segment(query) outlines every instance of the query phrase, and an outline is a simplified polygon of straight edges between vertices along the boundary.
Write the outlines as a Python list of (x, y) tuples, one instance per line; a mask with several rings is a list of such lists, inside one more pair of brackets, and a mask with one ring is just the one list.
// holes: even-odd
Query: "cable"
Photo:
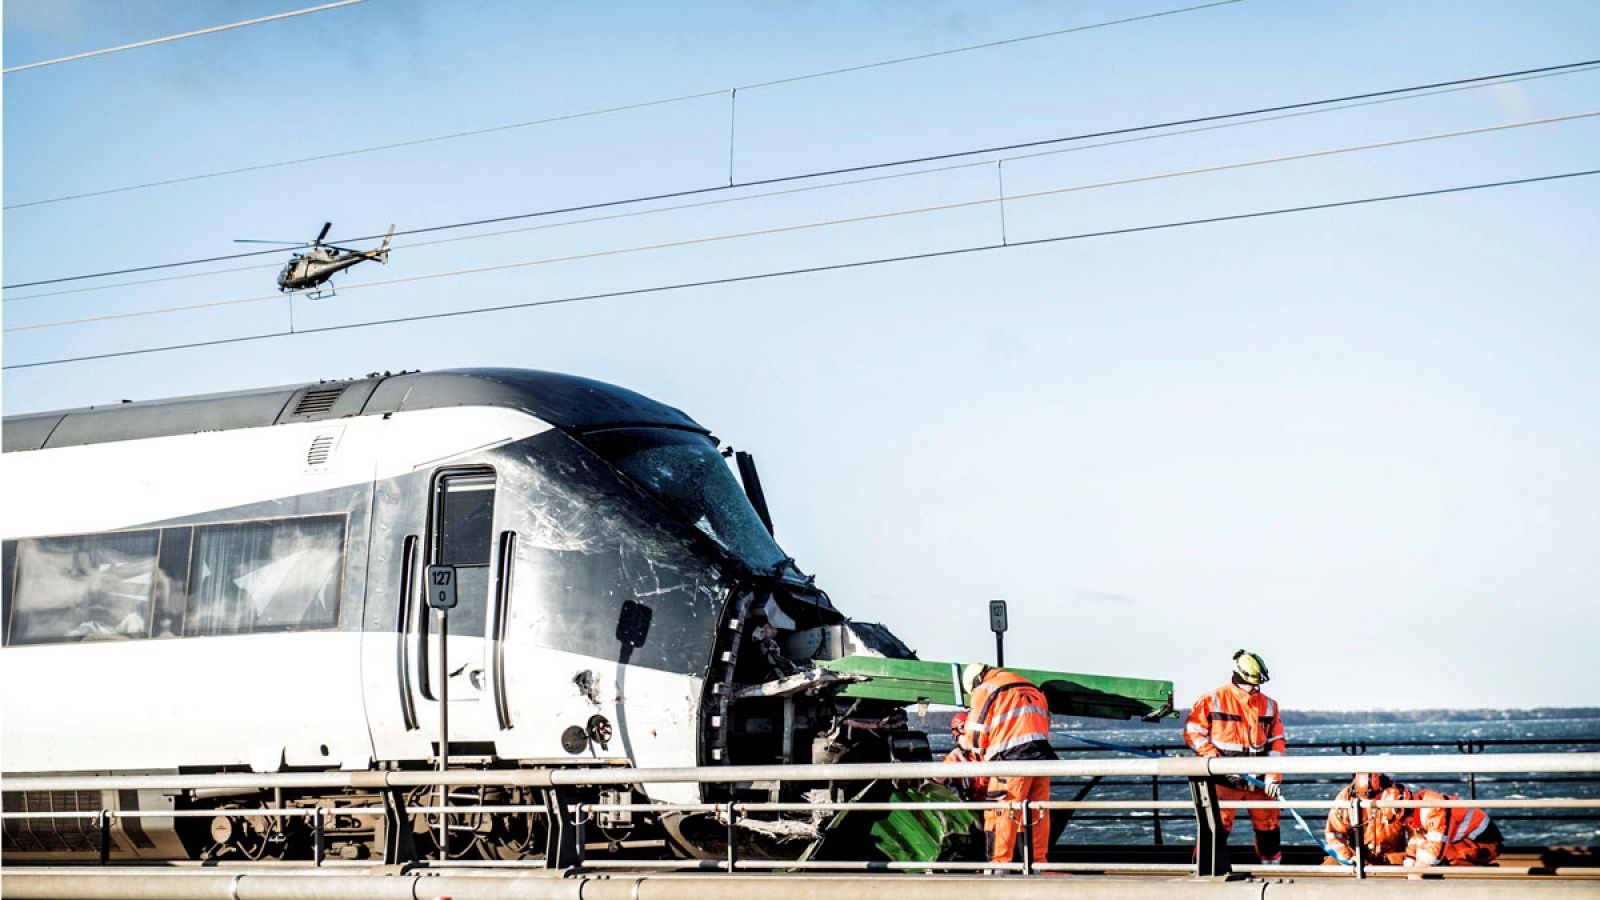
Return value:
[(1600, 175), (1600, 168), (1548, 175), (1267, 210), (1048, 237), (1002, 244), (992, 243), (968, 247), (719, 278), (464, 309), (309, 328), (292, 332), (280, 331), (15, 364), (0, 366), (0, 372), (250, 342), (294, 335), (316, 334), (558, 305), (733, 284), (906, 262), (918, 261), (1081, 240), (1135, 234), (1404, 200)]
[[(1562, 123), (1600, 116), (1600, 110), (1547, 118), (1307, 152), (1027, 192), (804, 223), (605, 250), (379, 280), (346, 286), (346, 291), (473, 274), (680, 247), (930, 213), (991, 204), (1043, 198), (1063, 194), (1338, 155), (1542, 125)], [(282, 296), (277, 293), (231, 299), (91, 316), (8, 327), (4, 333), (28, 331), (263, 301)]]
[(184, 33), (151, 39), (139, 42), (47, 60), (4, 69), (3, 73), (8, 74), (81, 59), (124, 51), (224, 31), (361, 3), (366, 0), (339, 0), (324, 5)]
[(0, 207), (7, 210), (31, 207), (271, 169), (456, 139), (668, 104), (819, 78), (1052, 37), (1207, 9), (1236, 3), (1242, 0), (1220, 0), (1211, 3), (1097, 23), (918, 55), (679, 96), (489, 127), (281, 161), (35, 200)]
[[(732, 185), (722, 185), (653, 194), (399, 231), (394, 236), (405, 236), (600, 209), (723, 192), (868, 171), (1073, 142), (1140, 133), (1379, 98), (1532, 75), (1590, 68), (1600, 65), (1600, 58), (1578, 62), (1336, 97), (1170, 121), (962, 151), (755, 180)], [(0, 286), (7, 290), (281, 253), (281, 250), (262, 250), (53, 278)], [(335, 244), (382, 239), (380, 234), (338, 240)]]
[[(408, 250), (459, 242), (659, 214), (886, 181), (988, 166), (991, 161), (979, 161), (780, 190), (571, 220), (398, 245), (393, 249)], [(1395, 97), (1389, 97), (1338, 106), (1306, 110), (1239, 122), (1227, 122), (1199, 127), (1000, 158), (997, 162), (1011, 162), (1240, 127), (1389, 103), (1404, 102), (1452, 93), (1596, 70), (1600, 65), (1582, 69), (1538, 74)], [(271, 264), (237, 267), (190, 274), (121, 282), (109, 285), (43, 292), (4, 299), (5, 304), (42, 298), (218, 275), (279, 268), (280, 263)]]

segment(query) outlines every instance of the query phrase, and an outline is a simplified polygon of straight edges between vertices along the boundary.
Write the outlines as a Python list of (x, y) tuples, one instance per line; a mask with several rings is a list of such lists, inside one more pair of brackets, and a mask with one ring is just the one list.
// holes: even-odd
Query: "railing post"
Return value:
[(1021, 801), (1022, 829), (1022, 858), (1024, 875), (1032, 875), (1034, 862), (1033, 855), (1033, 842), (1034, 824), (1032, 819), (1031, 802), (1028, 798)]
[(384, 864), (389, 865), (397, 865), (416, 861), (418, 857), (403, 793), (398, 788), (389, 788), (383, 792), (385, 830), (384, 853)]
[(1351, 796), (1351, 812), (1352, 832), (1355, 838), (1354, 848), (1354, 866), (1356, 879), (1365, 879), (1365, 833), (1365, 820), (1363, 804), (1359, 797)]
[(543, 799), (546, 810), (547, 831), (545, 853), (545, 868), (567, 868), (580, 864), (583, 857), (583, 842), (581, 836), (581, 823), (576, 812), (569, 807), (567, 791), (553, 787), (543, 791)]
[[(1161, 828), (1162, 814), (1160, 806), (1152, 807), (1152, 818), (1154, 835), (1154, 845), (1163, 846), (1163, 837)], [(1152, 799), (1155, 803), (1160, 803), (1160, 789), (1159, 776), (1152, 775), (1151, 779)]]
[(1195, 866), (1195, 877), (1212, 877), (1227, 876), (1231, 871), (1231, 864), (1228, 858), (1226, 847), (1227, 832), (1222, 828), (1222, 818), (1214, 780), (1209, 777), (1189, 777), (1189, 784), (1196, 817), (1197, 831)]
[(313, 825), (313, 859), (315, 867), (321, 867), (325, 857), (325, 808), (321, 806), (313, 807), (312, 815)]
[(730, 875), (734, 873), (737, 860), (737, 834), (736, 823), (737, 808), (734, 801), (730, 800), (727, 804), (727, 870)]
[(101, 809), (97, 818), (99, 843), (98, 850), (99, 865), (108, 865), (110, 853), (110, 810)]

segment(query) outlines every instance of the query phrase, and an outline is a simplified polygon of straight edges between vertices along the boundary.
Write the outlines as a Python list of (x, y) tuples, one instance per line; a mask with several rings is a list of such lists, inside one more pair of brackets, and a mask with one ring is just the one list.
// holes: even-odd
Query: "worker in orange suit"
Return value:
[[(981, 757), (975, 752), (962, 747), (962, 742), (969, 716), (966, 711), (955, 713), (950, 722), (951, 737), (956, 743), (952, 750), (942, 758), (942, 762), (973, 762), (980, 761)], [(972, 801), (986, 799), (988, 779), (983, 777), (970, 778), (939, 779), (940, 783), (950, 785), (963, 800)]]
[[(1236, 757), (1283, 756), (1287, 742), (1277, 703), (1260, 691), (1268, 677), (1266, 662), (1255, 653), (1240, 649), (1234, 655), (1231, 682), (1197, 699), (1185, 723), (1185, 740), (1198, 755), (1205, 757)], [(1265, 785), (1259, 786), (1238, 775), (1224, 775), (1215, 790), (1220, 801), (1271, 801), (1280, 798), (1282, 775), (1254, 776)], [(1263, 864), (1282, 863), (1279, 810), (1271, 808), (1247, 809), (1253, 824), (1256, 854)], [(1237, 810), (1225, 808), (1220, 810), (1224, 839), (1230, 830)]]
[[(1336, 796), (1337, 805), (1329, 811), (1324, 838), (1325, 845), (1334, 858), (1325, 859), (1324, 864), (1355, 863), (1358, 840), (1351, 819), (1350, 800), (1357, 798), (1364, 800), (1400, 800), (1409, 797), (1407, 789), (1383, 773), (1358, 773)], [(1409, 833), (1405, 821), (1408, 809), (1379, 807), (1363, 811), (1359, 841), (1360, 853), (1365, 864), (1402, 865), (1405, 859)]]
[[(1494, 864), (1503, 847), (1503, 838), (1497, 825), (1482, 810), (1465, 807), (1425, 806), (1403, 810), (1409, 837), (1404, 866), (1421, 867), (1440, 865), (1457, 866), (1489, 866)], [(1424, 801), (1451, 801), (1459, 798), (1424, 789), (1403, 791), (1401, 799)], [(1409, 877), (1421, 878), (1420, 872)]]
[[(1056, 756), (1049, 743), (1050, 717), (1048, 703), (1040, 689), (1016, 673), (973, 663), (964, 668), (961, 681), (969, 700), (968, 719), (959, 745), (984, 761), (1054, 760)], [(1017, 839), (1024, 831), (1020, 810), (985, 810), (985, 831), (988, 854), (991, 862), (1008, 863), (1015, 858)], [(987, 800), (1016, 803), (1023, 801), (1042, 802), (1050, 800), (1050, 778), (1039, 776), (990, 777), (985, 796)], [(1050, 836), (1048, 809), (1030, 810), (1033, 861), (1046, 862)]]

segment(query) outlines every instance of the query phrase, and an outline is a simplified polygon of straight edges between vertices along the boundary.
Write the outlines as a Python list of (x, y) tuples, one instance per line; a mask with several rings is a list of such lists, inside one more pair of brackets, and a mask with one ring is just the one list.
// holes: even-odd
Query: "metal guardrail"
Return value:
[[(847, 802), (581, 803), (551, 807), (525, 804), (406, 807), (340, 807), (338, 814), (449, 816), (476, 814), (561, 815), (575, 830), (576, 864), (589, 869), (683, 869), (734, 872), (764, 869), (903, 870), (1051, 872), (1098, 871), (1216, 874), (1217, 859), (1198, 854), (1195, 865), (1054, 863), (1030, 858), (1034, 810), (1190, 810), (1202, 831), (1217, 837), (1216, 810), (1264, 808), (1329, 809), (1343, 804), (1328, 800), (1218, 802), (1210, 787), (1215, 776), (1259, 772), (1266, 760), (1186, 757), (1005, 762), (738, 766), (656, 769), (566, 769), (332, 772), (197, 775), (15, 776), (0, 780), (2, 791), (85, 791), (296, 788), (363, 789), (456, 785), (552, 788), (673, 783), (806, 782), (943, 779), (1002, 776), (1095, 777), (1117, 776), (1186, 778), (1191, 787), (1192, 801), (1134, 800), (1066, 800), (1007, 802), (851, 803)], [(735, 833), (742, 818), (763, 812), (954, 810), (1013, 810), (1023, 823), (1023, 860), (1013, 863), (820, 861), (808, 862), (739, 860)], [(583, 831), (597, 812), (711, 812), (725, 818), (729, 837), (727, 859), (681, 861), (585, 860)], [(1392, 773), (1600, 773), (1600, 752), (1532, 754), (1516, 753), (1461, 756), (1409, 755), (1273, 757), (1269, 767), (1285, 774), (1348, 774), (1379, 770)], [(101, 863), (107, 861), (110, 823), (122, 818), (260, 816), (310, 819), (314, 835), (313, 864), (324, 865), (324, 818), (331, 810), (263, 807), (250, 809), (190, 810), (4, 811), (1, 819), (96, 819), (101, 833)], [(1347, 806), (1354, 812), (1384, 808), (1447, 807), (1562, 809), (1600, 809), (1600, 799), (1561, 798), (1434, 801), (1352, 800)], [(1451, 871), (1450, 867), (1415, 868), (1355, 866), (1353, 876)], [(1243, 867), (1241, 871), (1333, 873), (1321, 866)], [(1530, 869), (1493, 869), (1498, 877), (1530, 874)]]
[[(1577, 737), (1559, 738), (1440, 737), (1440, 738), (1353, 739), (1295, 742), (1294, 751), (1298, 754), (1308, 751), (1361, 756), (1379, 748), (1387, 750), (1454, 748), (1455, 754), (1472, 755), (1510, 748), (1538, 747), (1545, 751), (1600, 750), (1600, 738)], [(1147, 815), (1123, 816), (1093, 813), (1071, 816), (1070, 823), (1128, 823), (1132, 818), (1149, 824), (1151, 842), (1156, 846), (1166, 845), (1164, 824), (1186, 819), (1163, 814), (1162, 807), (1153, 807)], [(1096, 792), (1133, 786), (1148, 787), (1152, 801), (1160, 798), (1163, 787), (1173, 788), (1173, 778), (1164, 782), (1158, 775), (1145, 779), (1111, 777), (1071, 783), (1080, 786), (1077, 800)], [(1523, 775), (1514, 779), (1484, 778), (1480, 782), (1490, 786), (1511, 781), (1524, 786), (1581, 785), (1600, 787), (1600, 773), (1584, 775)], [(1478, 799), (1480, 779), (1476, 772), (1436, 773), (1428, 780), (1432, 787), (1461, 786), (1465, 798)], [(1128, 749), (1151, 755), (1191, 755), (1192, 751), (1185, 742), (1125, 743)], [(1103, 742), (1054, 743), (1054, 752), (1066, 758), (1106, 752)], [(1309, 786), (1342, 785), (1346, 780), (1310, 777), (1284, 780), (1285, 791)], [(1549, 816), (1511, 814), (1495, 816), (1498, 822), (1550, 822)], [(1600, 812), (1563, 814), (1561, 823), (1600, 822)], [(936, 738), (934, 751), (945, 749)], [(1078, 740), (1068, 733), (1068, 740)]]

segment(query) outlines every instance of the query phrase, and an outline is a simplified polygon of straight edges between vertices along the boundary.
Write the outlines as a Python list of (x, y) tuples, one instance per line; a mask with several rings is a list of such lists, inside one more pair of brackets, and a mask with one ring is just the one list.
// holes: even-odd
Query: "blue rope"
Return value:
[[(1152, 758), (1162, 758), (1163, 754), (1156, 752), (1069, 734), (1063, 734), (1067, 738), (1100, 748)], [(1297, 810), (1292, 807), (1285, 807), (1299, 825), (1327, 856), (1346, 866), (1352, 866), (1352, 862), (1344, 860), (1331, 850), (1312, 830)], [(1250, 775), (1242, 775), (1246, 781), (1265, 789), (1265, 782)], [(1284, 802), (1280, 792), (1279, 803)]]

